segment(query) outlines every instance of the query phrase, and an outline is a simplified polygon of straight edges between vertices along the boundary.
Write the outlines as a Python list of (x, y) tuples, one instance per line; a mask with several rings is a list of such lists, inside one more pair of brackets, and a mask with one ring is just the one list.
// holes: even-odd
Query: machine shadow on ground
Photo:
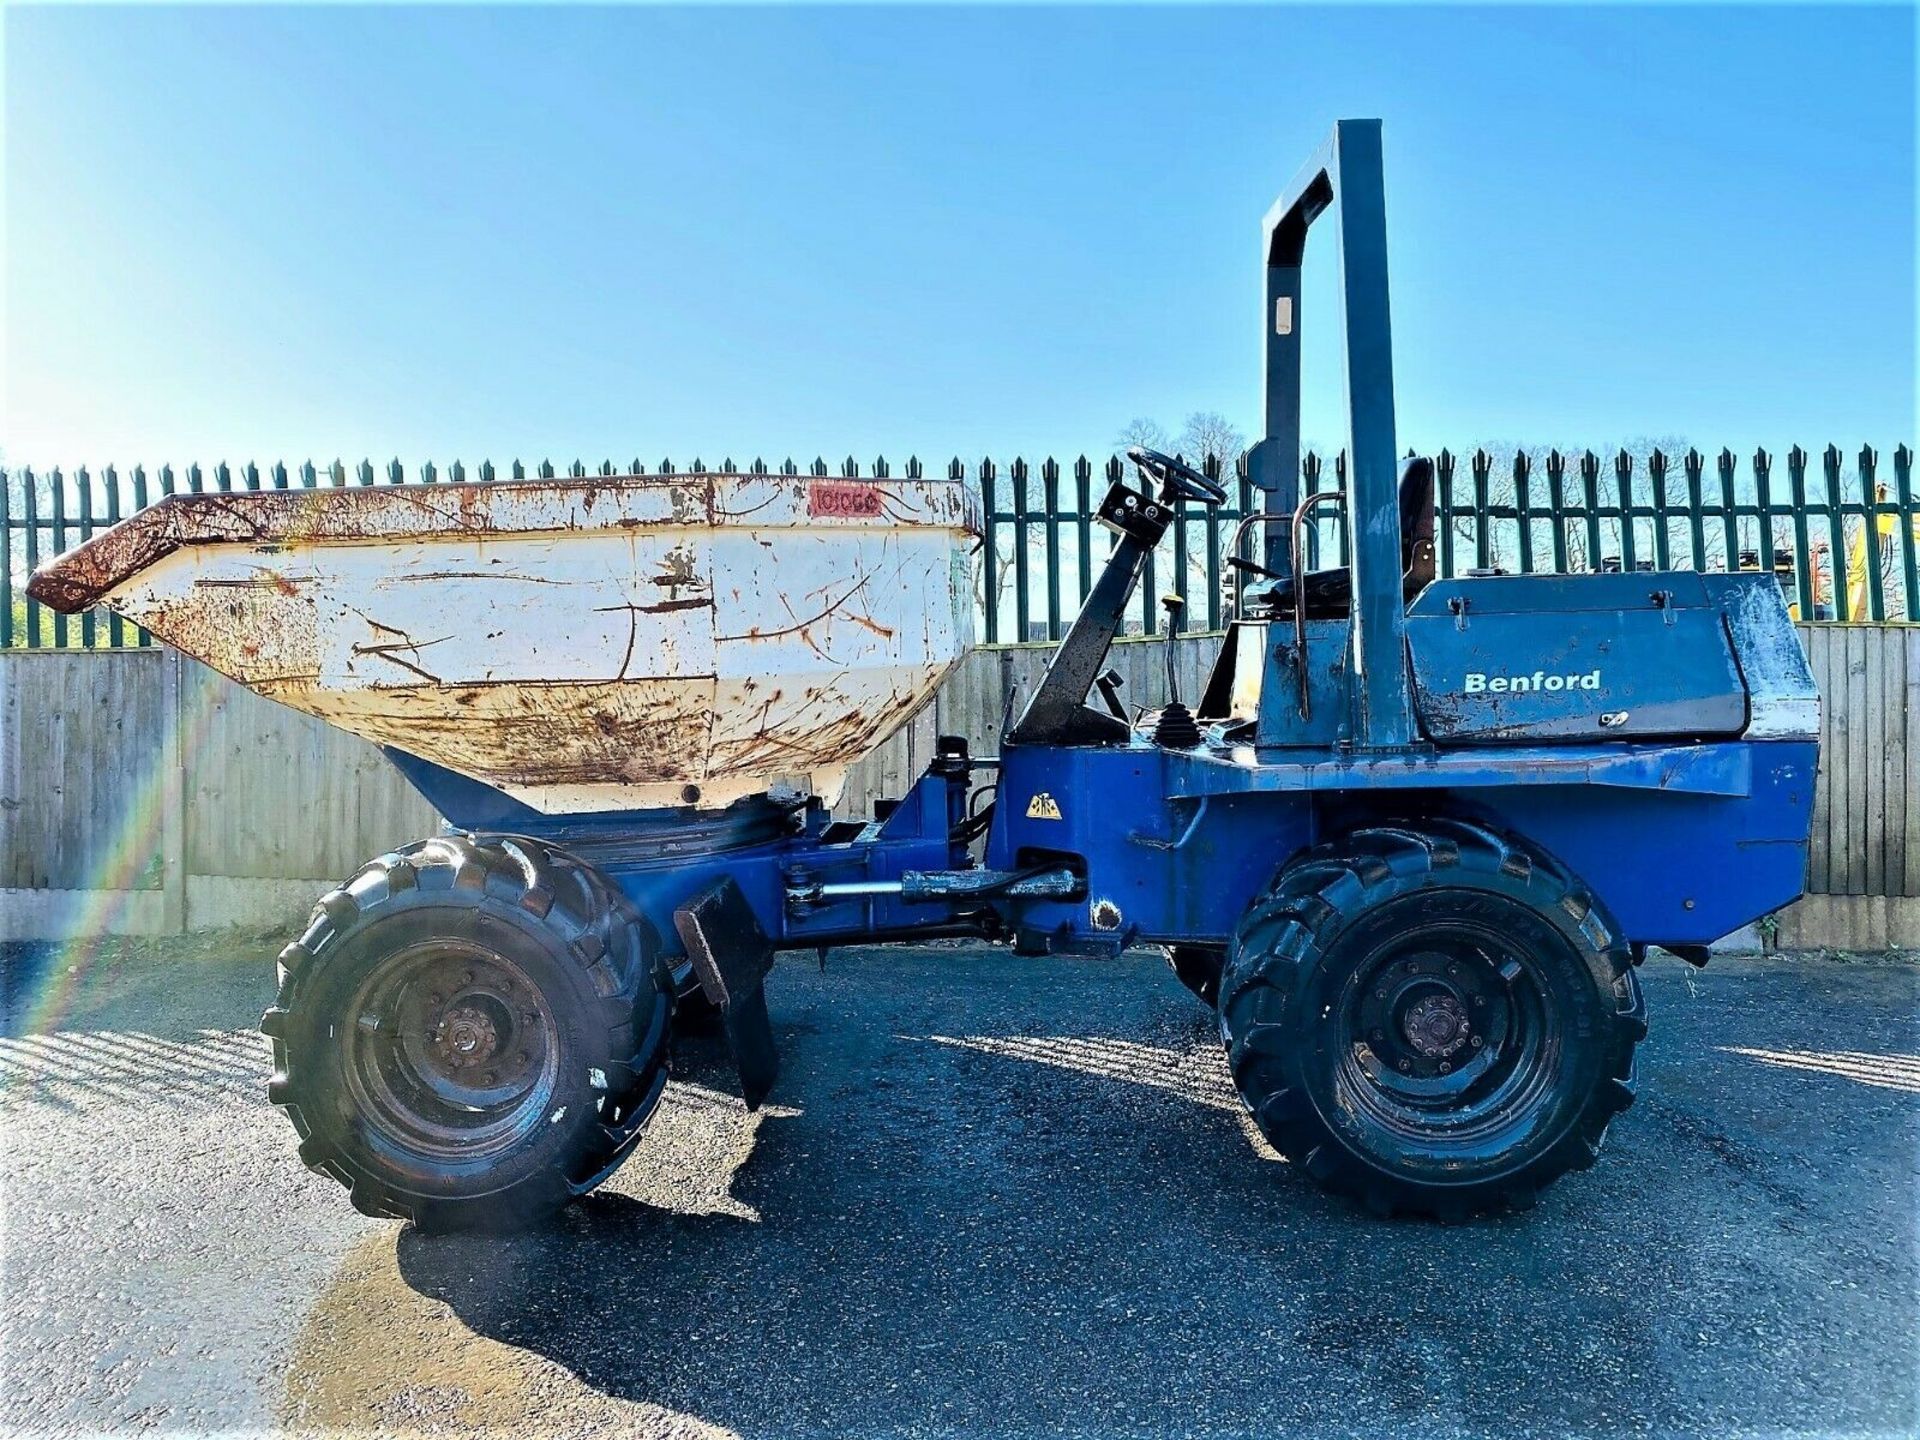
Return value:
[[(1169, 985), (1123, 1005), (1132, 1023), (1116, 1024), (1106, 984), (1092, 999), (1103, 1023), (1059, 1035), (1062, 1010), (1016, 995), (989, 1034), (987, 988), (975, 979), (933, 1005), (904, 985), (878, 1030), (815, 1026), (811, 1001), (776, 1017), (788, 1062), (781, 1103), (756, 1122), (725, 1099), (723, 1058), (708, 1047), (687, 1058), (674, 1101), (615, 1189), (589, 1198), (544, 1232), (505, 1239), (376, 1237), (344, 1268), (349, 1290), (331, 1303), (334, 1355), (307, 1345), (288, 1392), (306, 1422), (369, 1423), (398, 1414), (353, 1403), (350, 1356), (368, 1357), (384, 1404), (451, 1386), (470, 1398), (462, 1424), (487, 1423), (502, 1364), (557, 1364), (605, 1399), (750, 1435), (903, 1432), (1251, 1432), (1278, 1426), (1395, 1432), (1839, 1427), (1893, 1420), (1913, 1393), (1912, 1362), (1859, 1328), (1910, 1327), (1914, 1303), (1886, 1257), (1912, 1229), (1883, 1168), (1914, 1129), (1911, 1094), (1723, 1058), (1711, 1063), (1671, 1024), (1649, 1068), (1724, 1066), (1703, 1088), (1739, 1101), (1715, 1102), (1683, 1083), (1630, 1113), (1599, 1168), (1552, 1189), (1533, 1212), (1456, 1227), (1375, 1220), (1327, 1197), (1260, 1147), (1241, 1124), (1206, 1017)], [(1791, 1111), (1829, 1131), (1879, 1140), (1773, 1150), (1774, 1119)], [(464, 1370), (423, 1318), (444, 1308), (480, 1342)], [(964, 1014), (980, 1033), (943, 1034), (939, 1012)]]

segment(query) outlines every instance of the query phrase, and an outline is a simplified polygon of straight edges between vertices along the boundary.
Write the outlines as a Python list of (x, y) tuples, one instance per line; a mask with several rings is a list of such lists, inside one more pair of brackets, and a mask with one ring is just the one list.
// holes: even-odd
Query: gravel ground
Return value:
[(263, 1100), (266, 1048), (250, 1028), (270, 995), (271, 939), (105, 942), (95, 953), (0, 946), (7, 1010), (0, 1055), (0, 1172), (6, 1185), (0, 1429), (30, 1433), (269, 1431), (699, 1435), (1454, 1434), (1913, 1432), (1917, 1415), (1915, 1167), (1920, 1124), (1919, 968), (1883, 960), (1722, 960), (1698, 976), (1667, 959), (1647, 967), (1654, 1032), (1642, 1053), (1642, 1101), (1618, 1122), (1600, 1166), (1550, 1189), (1534, 1213), (1458, 1227), (1374, 1220), (1322, 1195), (1249, 1136), (1231, 1096), (1206, 1016), (1151, 954), (1111, 962), (1026, 960), (972, 946), (836, 951), (824, 973), (790, 958), (769, 983), (786, 1069), (770, 1108), (745, 1114), (709, 1041), (684, 1049), (662, 1114), (616, 1181), (543, 1234), (507, 1240), (434, 1240), (353, 1214), (338, 1187), (299, 1168), (292, 1129)]

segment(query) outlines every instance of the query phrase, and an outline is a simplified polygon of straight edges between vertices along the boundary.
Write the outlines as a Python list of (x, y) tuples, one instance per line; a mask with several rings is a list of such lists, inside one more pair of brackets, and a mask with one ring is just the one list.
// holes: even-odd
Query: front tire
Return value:
[(1486, 1208), (1527, 1208), (1540, 1189), (1569, 1170), (1592, 1165), (1611, 1119), (1634, 1099), (1634, 1048), (1646, 1033), (1644, 1004), (1626, 944), (1585, 887), (1544, 856), (1477, 824), (1440, 819), (1362, 830), (1286, 865), (1242, 920), (1221, 981), (1219, 1017), (1234, 1082), (1260, 1130), (1280, 1153), (1326, 1186), (1376, 1210), (1459, 1218)]
[(280, 992), (260, 1025), (273, 1042), (275, 1072), (268, 1091), (301, 1135), (301, 1160), (348, 1187), (354, 1207), (370, 1215), (407, 1219), (423, 1230), (513, 1229), (534, 1222), (606, 1179), (636, 1140), (663, 1090), (673, 979), (648, 947), (638, 915), (596, 872), (560, 851), (526, 839), (441, 837), (378, 858), (320, 901), (306, 932), (280, 955)]

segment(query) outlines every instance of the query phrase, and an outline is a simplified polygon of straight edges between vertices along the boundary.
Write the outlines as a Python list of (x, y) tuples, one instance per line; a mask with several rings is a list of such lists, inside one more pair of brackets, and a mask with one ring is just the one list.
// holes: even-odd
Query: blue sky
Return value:
[[(1914, 12), (1909, 9), (659, 9), (362, 8), (6, 9), (5, 455), (15, 464), (355, 457), (626, 459), (1067, 452), (1104, 447), (1129, 417), (1220, 409), (1251, 431), (1259, 413), (1259, 217), (1336, 116), (1385, 118), (1401, 439), (1424, 448), (1492, 439), (1601, 445), (1638, 435), (1684, 436), (1705, 446), (1912, 442), (1915, 432)], [(1309, 432), (1338, 436), (1341, 377), (1329, 346), (1310, 344)], [(1324, 255), (1309, 280), (1308, 334), (1328, 277)]]

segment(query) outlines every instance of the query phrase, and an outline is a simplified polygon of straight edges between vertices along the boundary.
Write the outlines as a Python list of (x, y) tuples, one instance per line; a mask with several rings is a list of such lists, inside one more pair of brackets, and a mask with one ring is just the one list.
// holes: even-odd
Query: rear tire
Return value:
[(379, 857), (319, 902), (306, 932), (280, 955), (280, 992), (260, 1025), (273, 1042), (275, 1072), (268, 1092), (297, 1128), (303, 1162), (348, 1187), (354, 1207), (370, 1215), (407, 1219), (423, 1230), (512, 1229), (532, 1223), (606, 1179), (636, 1141), (663, 1089), (674, 980), (647, 944), (638, 915), (596, 872), (562, 852), (525, 839), (440, 837)]
[(1327, 1187), (1384, 1214), (1413, 1213), (1452, 1219), (1490, 1208), (1525, 1208), (1554, 1178), (1594, 1162), (1611, 1118), (1633, 1102), (1635, 1047), (1646, 1033), (1645, 1010), (1627, 945), (1586, 888), (1548, 859), (1478, 824), (1437, 819), (1357, 832), (1286, 865), (1242, 920), (1222, 979), (1219, 1019), (1235, 1084), (1258, 1127), (1279, 1152)]

